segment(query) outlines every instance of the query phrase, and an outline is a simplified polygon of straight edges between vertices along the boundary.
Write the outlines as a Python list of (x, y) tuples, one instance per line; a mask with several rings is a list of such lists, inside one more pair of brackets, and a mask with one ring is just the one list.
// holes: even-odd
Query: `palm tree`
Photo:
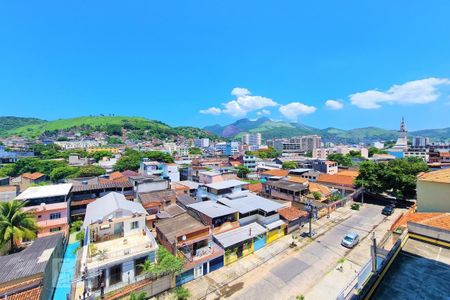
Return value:
[(138, 267), (142, 269), (142, 273), (143, 273), (147, 276), (145, 277), (149, 277), (153, 274), (154, 270), (154, 267), (152, 263), (149, 259), (146, 259), (144, 262), (144, 263), (138, 265)]
[(35, 239), (38, 228), (36, 221), (32, 213), (23, 211), (23, 207), (27, 203), (23, 201), (14, 200), (0, 203), (0, 246), (4, 246), (8, 242), (10, 242), (11, 252), (13, 252), (15, 245), (15, 240), (26, 238), (29, 239)]

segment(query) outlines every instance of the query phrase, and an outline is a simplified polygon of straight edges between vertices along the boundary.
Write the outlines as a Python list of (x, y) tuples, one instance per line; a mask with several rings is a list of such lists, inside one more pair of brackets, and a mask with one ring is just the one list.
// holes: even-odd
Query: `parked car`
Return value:
[(341, 244), (341, 245), (348, 248), (352, 248), (356, 245), (358, 244), (359, 240), (359, 235), (356, 233), (349, 233), (342, 239)]
[(384, 207), (382, 211), (382, 214), (388, 216), (392, 215), (392, 214), (394, 210), (394, 206), (392, 205), (388, 205)]

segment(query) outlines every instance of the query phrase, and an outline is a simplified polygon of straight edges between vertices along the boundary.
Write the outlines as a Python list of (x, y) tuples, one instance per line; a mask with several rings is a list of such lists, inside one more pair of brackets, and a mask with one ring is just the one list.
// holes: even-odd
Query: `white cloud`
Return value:
[(440, 95), (438, 87), (442, 85), (450, 85), (450, 79), (444, 78), (428, 78), (409, 82), (399, 85), (394, 85), (386, 91), (370, 90), (353, 94), (349, 96), (350, 100), (352, 104), (364, 109), (375, 109), (381, 107), (381, 105), (385, 103), (390, 104), (424, 104), (432, 102), (438, 99)]
[(341, 100), (328, 100), (325, 102), (325, 106), (330, 109), (335, 110), (339, 110), (343, 108), (343, 104)]
[(286, 105), (281, 106), (279, 109), (280, 113), (288, 119), (291, 120), (296, 121), (300, 115), (305, 115), (310, 114), (316, 111), (316, 107), (312, 106), (309, 106), (299, 102), (293, 102)]
[(269, 98), (261, 96), (252, 96), (249, 90), (244, 88), (234, 88), (231, 93), (237, 98), (226, 103), (222, 103), (223, 107), (222, 109), (214, 107), (199, 111), (200, 113), (204, 113), (216, 115), (221, 114), (221, 113), (230, 115), (234, 117), (245, 117), (249, 112), (262, 109), (261, 108), (278, 106), (278, 103)]
[(251, 94), (249, 90), (245, 88), (236, 87), (235, 89), (234, 87), (231, 93), (231, 95), (236, 96), (236, 97), (249, 95)]
[(264, 116), (269, 115), (272, 113), (268, 110), (264, 109), (262, 110), (257, 112), (256, 114), (259, 116)]
[(222, 110), (218, 108), (214, 107), (210, 107), (210, 108), (202, 110), (200, 110), (200, 113), (205, 114), (218, 115), (222, 113)]

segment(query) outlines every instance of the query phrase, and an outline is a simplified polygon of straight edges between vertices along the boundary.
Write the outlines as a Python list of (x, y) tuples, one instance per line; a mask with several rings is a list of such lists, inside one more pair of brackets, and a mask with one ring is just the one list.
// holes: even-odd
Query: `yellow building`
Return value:
[(450, 168), (424, 173), (418, 176), (417, 185), (417, 212), (450, 212)]
[(87, 151), (88, 153), (92, 153), (102, 151), (108, 151), (112, 153), (113, 154), (118, 154), (120, 150), (118, 147), (95, 147), (91, 148), (88, 148)]

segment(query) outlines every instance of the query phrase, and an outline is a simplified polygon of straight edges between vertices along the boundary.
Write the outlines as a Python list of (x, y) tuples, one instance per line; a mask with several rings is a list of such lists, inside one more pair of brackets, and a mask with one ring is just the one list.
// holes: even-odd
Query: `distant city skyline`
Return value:
[(102, 1), (87, 4), (44, 1), (37, 3), (4, 3), (0, 5), (0, 116), (36, 117), (49, 120), (81, 116), (105, 114), (140, 116), (161, 121), (173, 126), (186, 125), (201, 127), (217, 124), (225, 125), (242, 118), (254, 119), (263, 116), (276, 120), (301, 123), (318, 128), (333, 127), (347, 129), (371, 126), (396, 130), (403, 116), (410, 130), (450, 127), (450, 42), (446, 37), (450, 36), (450, 2), (438, 1), (433, 4), (405, 1), (379, 1), (374, 4), (355, 2), (347, 6), (331, 1), (307, 4), (296, 1), (263, 4), (255, 1), (216, 3), (203, 1), (195, 4), (183, 2), (155, 4), (140, 0), (126, 5), (122, 2)]

